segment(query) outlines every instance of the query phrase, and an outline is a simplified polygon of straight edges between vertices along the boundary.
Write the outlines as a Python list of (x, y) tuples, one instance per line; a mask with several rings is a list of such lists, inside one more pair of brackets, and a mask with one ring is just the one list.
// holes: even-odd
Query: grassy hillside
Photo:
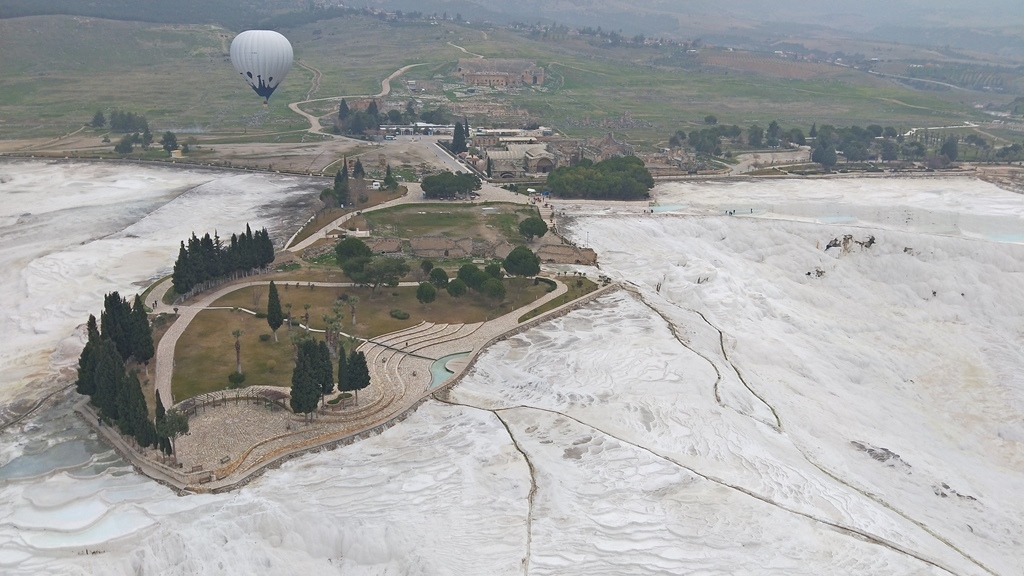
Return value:
[[(637, 142), (656, 144), (678, 129), (699, 123), (706, 114), (716, 114), (721, 122), (745, 125), (779, 120), (784, 126), (818, 123), (923, 126), (980, 118), (970, 94), (914, 90), (865, 72), (826, 64), (786, 60), (764, 53), (703, 49), (695, 55), (677, 46), (601, 46), (586, 38), (529, 36), (502, 28), (475, 29), (450, 22), (390, 22), (354, 15), (279, 29), (292, 40), (297, 62), (265, 111), (261, 101), (235, 74), (226, 53), (234, 32), (214, 25), (168, 25), (61, 16), (0, 19), (0, 94), (0, 130), (5, 138), (56, 136), (79, 129), (98, 110), (120, 109), (145, 114), (154, 132), (168, 129), (188, 133), (239, 133), (245, 130), (248, 137), (273, 141), (276, 136), (259, 136), (304, 128), (307, 123), (287, 108), (287, 103), (306, 99), (377, 93), (382, 79), (404, 65), (423, 63), (407, 77), (438, 80), (457, 58), (469, 57), (455, 46), (491, 57), (512, 57), (532, 59), (548, 68), (548, 81), (542, 89), (488, 97), (529, 111), (535, 121), (554, 126), (573, 136), (595, 135), (611, 131)], [(410, 95), (398, 82), (394, 100), (420, 99), (423, 106), (452, 105), (453, 91)], [(303, 106), (308, 110), (328, 114), (336, 105), (335, 101)], [(318, 89), (313, 91), (314, 72), (303, 65), (321, 72)]]

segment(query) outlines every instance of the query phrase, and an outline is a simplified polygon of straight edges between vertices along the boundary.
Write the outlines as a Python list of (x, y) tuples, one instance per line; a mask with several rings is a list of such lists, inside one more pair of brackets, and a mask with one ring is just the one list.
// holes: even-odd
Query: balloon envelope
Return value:
[(293, 49), (288, 40), (281, 34), (268, 30), (250, 30), (241, 33), (233, 39), (230, 48), (230, 58), (234, 67), (257, 94), (267, 100), (286, 75), (293, 61)]

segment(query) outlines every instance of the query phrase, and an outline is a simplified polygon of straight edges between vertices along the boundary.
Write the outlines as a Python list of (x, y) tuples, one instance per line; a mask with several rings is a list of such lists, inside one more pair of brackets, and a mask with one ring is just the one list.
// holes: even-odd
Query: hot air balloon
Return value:
[(241, 33), (233, 39), (230, 48), (230, 59), (235, 69), (260, 97), (264, 98), (265, 103), (286, 75), (293, 61), (293, 49), (288, 40), (278, 32), (267, 30), (250, 30)]

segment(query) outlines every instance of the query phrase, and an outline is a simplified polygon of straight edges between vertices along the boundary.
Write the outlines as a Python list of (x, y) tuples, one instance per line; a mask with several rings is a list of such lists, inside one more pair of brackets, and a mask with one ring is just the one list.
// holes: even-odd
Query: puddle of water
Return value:
[(466, 356), (471, 352), (460, 352), (441, 357), (433, 362), (430, 369), (432, 378), (428, 389), (433, 389), (446, 381), (455, 374), (446, 368), (446, 364), (451, 360), (457, 358)]

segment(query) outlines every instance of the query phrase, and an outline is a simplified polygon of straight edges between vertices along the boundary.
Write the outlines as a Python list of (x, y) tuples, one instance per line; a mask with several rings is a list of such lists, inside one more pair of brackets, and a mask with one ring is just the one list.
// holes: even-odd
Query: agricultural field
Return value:
[(705, 50), (700, 53), (699, 61), (706, 66), (728, 70), (760, 75), (774, 78), (807, 80), (812, 79), (834, 79), (839, 80), (845, 77), (849, 77), (850, 73), (842, 68), (825, 63), (801, 61), (770, 54), (741, 51)]

